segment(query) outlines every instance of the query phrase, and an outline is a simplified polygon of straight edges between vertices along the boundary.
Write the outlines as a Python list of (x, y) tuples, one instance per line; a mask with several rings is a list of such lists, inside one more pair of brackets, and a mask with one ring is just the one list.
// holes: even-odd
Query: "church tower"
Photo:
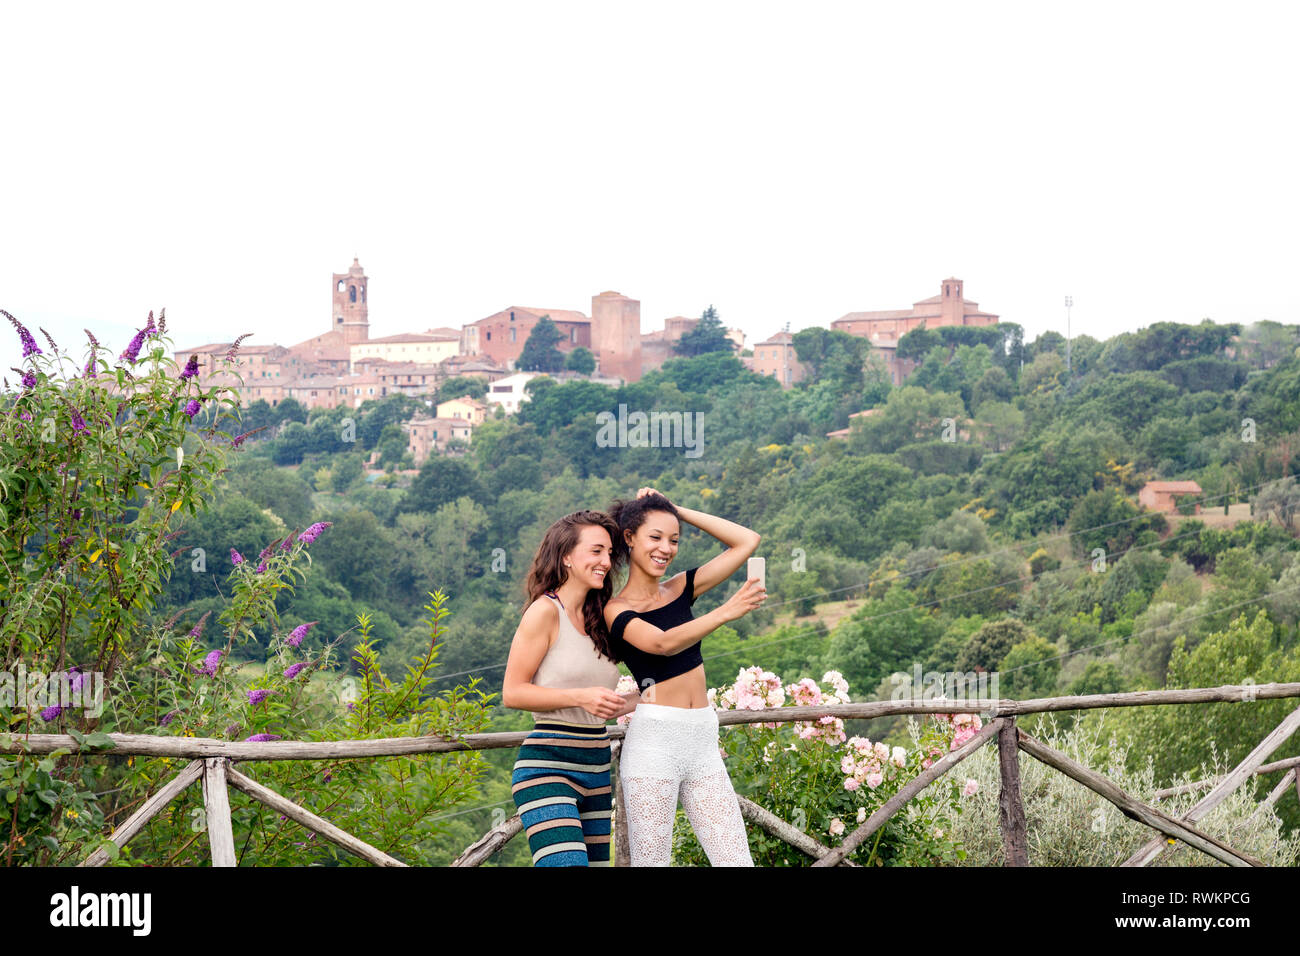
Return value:
[(355, 256), (354, 261), (346, 274), (333, 274), (333, 318), (331, 328), (342, 332), (346, 344), (368, 341), (367, 277)]

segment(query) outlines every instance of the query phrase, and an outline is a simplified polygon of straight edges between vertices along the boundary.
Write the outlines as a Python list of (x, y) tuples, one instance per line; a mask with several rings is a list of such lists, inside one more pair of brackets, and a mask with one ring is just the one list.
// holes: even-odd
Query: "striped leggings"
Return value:
[(612, 790), (610, 777), (611, 751), (605, 724), (581, 724), (549, 720), (536, 723), (533, 732), (523, 741), (512, 774), (512, 791), (530, 846), (534, 866), (610, 866)]

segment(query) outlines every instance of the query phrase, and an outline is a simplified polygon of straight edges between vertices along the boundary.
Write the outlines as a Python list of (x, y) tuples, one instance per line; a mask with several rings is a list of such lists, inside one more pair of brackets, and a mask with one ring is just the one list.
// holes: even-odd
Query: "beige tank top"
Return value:
[[(558, 634), (537, 669), (532, 681), (536, 686), (560, 689), (601, 686), (614, 690), (620, 677), (617, 665), (599, 654), (590, 638), (577, 630), (559, 599), (544, 595), (554, 601), (559, 615), (559, 627)], [(579, 705), (546, 712), (534, 712), (534, 722), (554, 720), (576, 723), (603, 725), (605, 720), (589, 713)]]

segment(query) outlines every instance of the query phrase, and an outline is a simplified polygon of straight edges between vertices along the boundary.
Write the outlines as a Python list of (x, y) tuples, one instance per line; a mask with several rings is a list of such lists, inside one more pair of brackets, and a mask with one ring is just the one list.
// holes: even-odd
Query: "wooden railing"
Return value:
[[(1300, 707), (1293, 711), (1225, 776), (1156, 792), (1154, 800), (1209, 786), (1210, 792), (1178, 819), (1130, 796), (1100, 773), (1085, 767), (1017, 728), (1017, 715), (1116, 707), (1252, 701), (1300, 697), (1300, 683), (1244, 685), (1016, 700), (910, 700), (717, 712), (720, 725), (813, 720), (823, 715), (860, 719), (924, 713), (983, 713), (992, 718), (971, 739), (939, 759), (903, 787), (833, 849), (826, 846), (746, 798), (738, 797), (743, 817), (813, 858), (813, 866), (855, 865), (846, 858), (916, 795), (996, 736), (1000, 776), (999, 815), (1006, 865), (1027, 866), (1027, 832), (1020, 790), (1018, 753), (1023, 751), (1091, 789), (1125, 814), (1172, 840), (1179, 840), (1230, 866), (1260, 866), (1261, 862), (1192, 826), (1249, 778), (1285, 769), (1285, 775), (1255, 812), (1261, 813), (1293, 786), (1300, 798), (1300, 757), (1264, 763), (1300, 726)], [(451, 739), (432, 736), (321, 742), (296, 741), (234, 742), (210, 738), (109, 734), (113, 747), (92, 752), (112, 756), (143, 755), (193, 759), (113, 832), (108, 839), (120, 849), (176, 796), (201, 778), (213, 866), (236, 865), (228, 790), (230, 785), (347, 851), (378, 866), (406, 865), (233, 769), (238, 761), (352, 759), (517, 747), (529, 732), (471, 734)], [(478, 866), (523, 829), (517, 814), (491, 830), (462, 853), (452, 866)], [(79, 750), (78, 740), (65, 734), (14, 735), (0, 753), (50, 753), (58, 749)], [(611, 772), (615, 809), (615, 865), (628, 865), (626, 822), (617, 809), (622, 803), (616, 764)], [(1160, 856), (1170, 844), (1157, 835), (1125, 861), (1123, 866), (1145, 866)], [(80, 866), (97, 866), (107, 862), (107, 852), (97, 849)], [(624, 728), (611, 726), (612, 753), (616, 761)]]

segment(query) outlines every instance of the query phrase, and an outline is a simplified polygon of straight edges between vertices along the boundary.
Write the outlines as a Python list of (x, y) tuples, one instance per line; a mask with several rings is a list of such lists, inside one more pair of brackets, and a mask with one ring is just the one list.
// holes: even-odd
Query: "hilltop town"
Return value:
[[(368, 308), (368, 277), (356, 257), (347, 272), (332, 274), (330, 328), (290, 347), (277, 344), (240, 345), (237, 376), (222, 362), (233, 344), (225, 340), (175, 350), (174, 358), (182, 365), (195, 355), (206, 384), (222, 384), (235, 391), (243, 408), (261, 400), (272, 407), (289, 398), (306, 408), (358, 407), (365, 401), (395, 395), (427, 396), (454, 377), (477, 376), (489, 382), (484, 402), (467, 395), (434, 406), (434, 417), (418, 417), (406, 426), (414, 459), (419, 462), (454, 438), (469, 443), (474, 428), (485, 421), (494, 404), (510, 415), (526, 400), (525, 385), (539, 373), (516, 369), (531, 332), (547, 317), (561, 335), (555, 348), (566, 354), (581, 348), (591, 352), (596, 370), (586, 378), (611, 385), (633, 382), (674, 356), (677, 343), (701, 321), (679, 315), (665, 318), (662, 329), (643, 333), (640, 301), (610, 290), (592, 296), (590, 316), (576, 310), (510, 306), (460, 328), (440, 327), (371, 338)], [(898, 338), (918, 327), (996, 325), (998, 318), (964, 297), (961, 279), (943, 279), (940, 294), (915, 302), (910, 309), (850, 312), (828, 324), (830, 328), (868, 339), (889, 370), (894, 385), (900, 385), (915, 363), (897, 356)], [(746, 350), (743, 330), (728, 329), (725, 336), (743, 364), (756, 373), (774, 377), (787, 389), (805, 378), (810, 370), (797, 359), (791, 332), (783, 329)]]

